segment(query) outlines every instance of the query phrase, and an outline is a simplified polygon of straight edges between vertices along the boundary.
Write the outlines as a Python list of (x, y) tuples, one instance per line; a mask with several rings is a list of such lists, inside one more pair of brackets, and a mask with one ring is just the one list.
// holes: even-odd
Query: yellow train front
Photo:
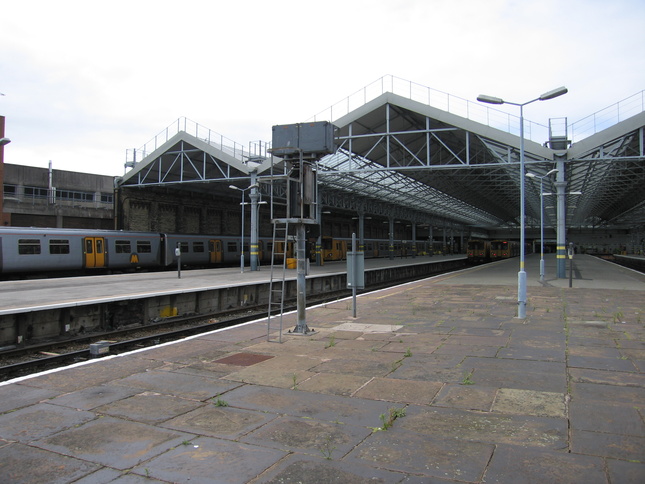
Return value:
[(490, 242), (490, 259), (493, 261), (502, 259), (506, 259), (518, 256), (520, 255), (520, 247), (519, 242), (515, 241), (507, 240), (494, 240)]
[(472, 239), (467, 242), (467, 255), (469, 262), (478, 263), (488, 261), (490, 258), (491, 246), (491, 242), (486, 240), (478, 239)]

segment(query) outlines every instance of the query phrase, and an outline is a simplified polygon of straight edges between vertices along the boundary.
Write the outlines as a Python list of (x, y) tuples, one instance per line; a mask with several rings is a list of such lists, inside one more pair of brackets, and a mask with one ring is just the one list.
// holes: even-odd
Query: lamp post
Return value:
[(540, 176), (530, 172), (526, 172), (526, 176), (530, 178), (539, 178), (540, 182), (540, 250), (540, 281), (544, 281), (545, 272), (544, 255), (544, 218), (543, 195), (543, 180), (552, 174), (557, 172), (557, 169), (552, 169), (544, 175)]
[(241, 192), (241, 243), (240, 253), (241, 251), (240, 260), (240, 267), (241, 273), (244, 273), (244, 264), (245, 266), (244, 257), (244, 236), (245, 214), (245, 209), (244, 211), (245, 204), (244, 199), (246, 191), (250, 189), (257, 188), (260, 186), (256, 183), (246, 188), (240, 188), (234, 185), (229, 185), (229, 189), (237, 190)]
[(549, 91), (534, 99), (523, 103), (516, 103), (505, 101), (501, 98), (484, 95), (477, 96), (478, 101), (491, 104), (507, 104), (519, 106), (520, 110), (520, 221), (521, 225), (520, 232), (520, 268), (518, 274), (518, 318), (526, 318), (526, 283), (525, 260), (525, 178), (524, 130), (523, 107), (536, 101), (542, 101), (549, 100), (567, 93), (569, 91), (564, 86), (559, 88)]

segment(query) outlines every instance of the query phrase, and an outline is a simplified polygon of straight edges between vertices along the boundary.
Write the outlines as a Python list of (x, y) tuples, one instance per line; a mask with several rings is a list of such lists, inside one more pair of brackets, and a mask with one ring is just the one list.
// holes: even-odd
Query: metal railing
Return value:
[[(520, 117), (503, 111), (441, 91), (391, 75), (387, 75), (382, 77), (312, 117), (310, 121), (324, 120), (333, 121), (338, 119), (383, 94), (389, 92), (491, 127), (519, 136), (520, 130)], [(525, 119), (525, 138), (541, 143), (548, 139), (548, 126)]]
[(242, 162), (246, 162), (250, 158), (267, 157), (267, 144), (262, 142), (250, 142), (248, 146), (238, 143), (206, 127), (185, 117), (181, 117), (161, 131), (138, 149), (130, 149), (126, 150), (126, 168), (130, 168), (142, 160), (149, 155), (179, 132), (185, 132), (203, 141)]
[[(518, 116), (472, 101), (410, 81), (387, 74), (310, 118), (310, 121), (325, 120), (334, 121), (362, 106), (381, 95), (388, 92), (407, 98), (514, 135), (519, 136), (520, 120)], [(645, 110), (645, 90), (642, 91), (582, 119), (568, 125), (568, 137), (574, 142), (581, 140)], [(548, 126), (525, 119), (525, 138), (542, 144), (550, 138)]]
[(569, 135), (572, 142), (576, 142), (592, 135), (640, 113), (645, 111), (645, 90), (642, 91), (620, 101), (592, 114), (569, 125)]
[[(416, 83), (391, 75), (385, 75), (310, 118), (306, 121), (335, 121), (387, 92), (395, 94), (517, 136), (520, 132), (520, 120), (519, 116)], [(196, 137), (242, 162), (246, 162), (250, 158), (267, 157), (270, 144), (261, 141), (249, 143), (248, 147), (230, 139), (185, 117), (181, 117), (161, 131), (139, 149), (126, 149), (126, 168), (131, 168), (179, 132), (183, 131)], [(645, 110), (645, 90), (568, 125), (568, 134), (572, 142), (581, 140)], [(549, 139), (549, 128), (542, 124), (525, 119), (525, 138), (541, 144)]]

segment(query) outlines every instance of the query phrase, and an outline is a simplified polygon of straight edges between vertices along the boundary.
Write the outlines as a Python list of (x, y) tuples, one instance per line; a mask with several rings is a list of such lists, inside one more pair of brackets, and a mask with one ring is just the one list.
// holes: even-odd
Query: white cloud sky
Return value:
[(564, 84), (570, 91), (566, 96), (544, 103), (535, 103), (525, 109), (525, 118), (547, 125), (549, 117), (567, 117), (573, 122), (645, 89), (645, 3), (640, 0), (485, 0), (327, 0), (323, 3), (298, 0), (218, 0), (150, 1), (12, 0), (3, 3), (0, 35), (0, 100), (0, 115), (6, 116), (6, 134), (13, 142), (5, 147), (5, 162), (44, 167), (52, 160), (54, 168), (122, 176), (126, 149), (138, 148), (182, 115), (243, 145), (255, 140), (271, 141), (271, 125), (302, 122), (379, 78), (388, 74), (474, 101), (480, 92), (521, 103)]

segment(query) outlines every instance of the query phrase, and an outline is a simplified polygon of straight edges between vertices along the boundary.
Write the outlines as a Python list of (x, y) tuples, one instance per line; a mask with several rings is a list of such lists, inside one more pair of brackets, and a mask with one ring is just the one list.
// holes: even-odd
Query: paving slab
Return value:
[(149, 424), (158, 424), (177, 416), (203, 406), (203, 403), (168, 395), (164, 395), (154, 392), (148, 392), (146, 391), (123, 399), (94, 408), (94, 412), (104, 415), (108, 415)]
[[(365, 463), (370, 463), (389, 470), (473, 482), (481, 479), (494, 450), (494, 445), (479, 442), (460, 440), (451, 438), (445, 439), (417, 433), (407, 430), (403, 432), (391, 429), (374, 433), (351, 452), (347, 459)], [(414, 448), (415, 452), (410, 452), (409, 448)]]
[(478, 385), (450, 384), (445, 384), (433, 401), (433, 406), (453, 408), (459, 408), (469, 410), (490, 411), (498, 391), (497, 388)]
[[(347, 300), (307, 309), (308, 324), (318, 332), (306, 336), (274, 333), (268, 342), (265, 320), (115, 357), (102, 358), (64, 369), (0, 384), (0, 476), (10, 475), (14, 482), (69, 482), (82, 483), (215, 482), (228, 484), (354, 482), (425, 484), (512, 482), (587, 482), (640, 484), (645, 481), (645, 284), (640, 280), (629, 285), (624, 277), (599, 277), (609, 268), (593, 269), (594, 260), (583, 260), (578, 267), (580, 287), (569, 288), (554, 278), (541, 285), (535, 276), (538, 259), (526, 258), (530, 278), (526, 319), (516, 319), (516, 260), (449, 275), (444, 275), (359, 296), (356, 318)], [(285, 315), (285, 329), (295, 325), (296, 314)]]
[(59, 433), (53, 436), (41, 440), (35, 443), (38, 447), (65, 455), (72, 455), (78, 458), (122, 470), (128, 469), (140, 463), (179, 445), (183, 442), (191, 439), (196, 436), (186, 433), (171, 431), (150, 425), (108, 417), (104, 417)]
[(76, 480), (95, 471), (101, 467), (97, 464), (17, 443), (13, 443), (9, 445), (0, 446), (0, 470), (2, 482), (14, 484), (65, 484)]
[(11, 411), (22, 407), (31, 405), (58, 396), (61, 392), (54, 390), (36, 388), (18, 383), (2, 386), (0, 402), (0, 413)]
[(87, 388), (73, 392), (63, 394), (48, 401), (48, 403), (84, 410), (91, 410), (97, 407), (111, 403), (131, 396), (141, 392), (140, 389), (124, 387), (110, 384), (106, 384)]
[(175, 373), (173, 372), (152, 370), (133, 374), (119, 380), (114, 384), (156, 392), (167, 395), (173, 395), (184, 398), (190, 398), (202, 401), (215, 396), (236, 387), (235, 383), (218, 380), (214, 380), (197, 376)]
[(352, 395), (361, 398), (366, 398), (374, 400), (381, 400), (398, 403), (404, 403), (420, 405), (429, 405), (433, 400), (438, 392), (443, 388), (444, 384), (439, 382), (413, 381), (389, 378), (374, 377)]
[(55, 434), (66, 429), (74, 427), (96, 418), (94, 413), (44, 403), (40, 403), (11, 412), (0, 415), (0, 438), (6, 440), (27, 443)]
[(336, 460), (348, 453), (368, 436), (372, 434), (372, 430), (365, 427), (350, 425), (345, 423), (320, 421), (309, 418), (303, 418), (282, 416), (264, 426), (244, 436), (240, 440), (251, 444), (280, 449), (287, 448), (296, 453), (313, 455), (327, 459)]
[(155, 458), (134, 468), (132, 472), (136, 473), (142, 476), (157, 478), (165, 482), (182, 483), (211, 483), (216, 484), (238, 482), (247, 482), (259, 475), (286, 456), (286, 451), (253, 446), (239, 442), (235, 442), (204, 437), (193, 439), (190, 443), (178, 445)]
[(396, 421), (396, 425), (411, 431), (431, 436), (494, 443), (501, 443), (557, 449), (567, 448), (568, 428), (567, 420), (563, 418), (555, 418), (509, 415), (502, 415), (457, 409), (433, 407), (428, 408), (418, 407), (409, 407), (405, 418)]
[(575, 455), (570, 453), (529, 448), (514, 446), (500, 445), (493, 456), (485, 477), (485, 483), (516, 484), (543, 483), (566, 483), (574, 484), (607, 483), (602, 459), (595, 457), (583, 455)]
[(166, 428), (188, 432), (198, 435), (204, 435), (214, 437), (219, 437), (234, 440), (246, 434), (276, 418), (275, 414), (264, 413), (259, 411), (250, 411), (230, 407), (228, 401), (220, 398), (207, 405), (174, 418), (165, 422), (160, 426)]
[[(302, 455), (292, 455), (279, 463), (257, 480), (254, 484), (287, 484), (310, 483), (341, 483), (364, 484), (381, 484), (401, 482), (407, 482), (405, 474), (358, 464), (354, 462), (349, 463), (337, 460), (324, 459)], [(428, 484), (430, 481), (422, 481)]]

